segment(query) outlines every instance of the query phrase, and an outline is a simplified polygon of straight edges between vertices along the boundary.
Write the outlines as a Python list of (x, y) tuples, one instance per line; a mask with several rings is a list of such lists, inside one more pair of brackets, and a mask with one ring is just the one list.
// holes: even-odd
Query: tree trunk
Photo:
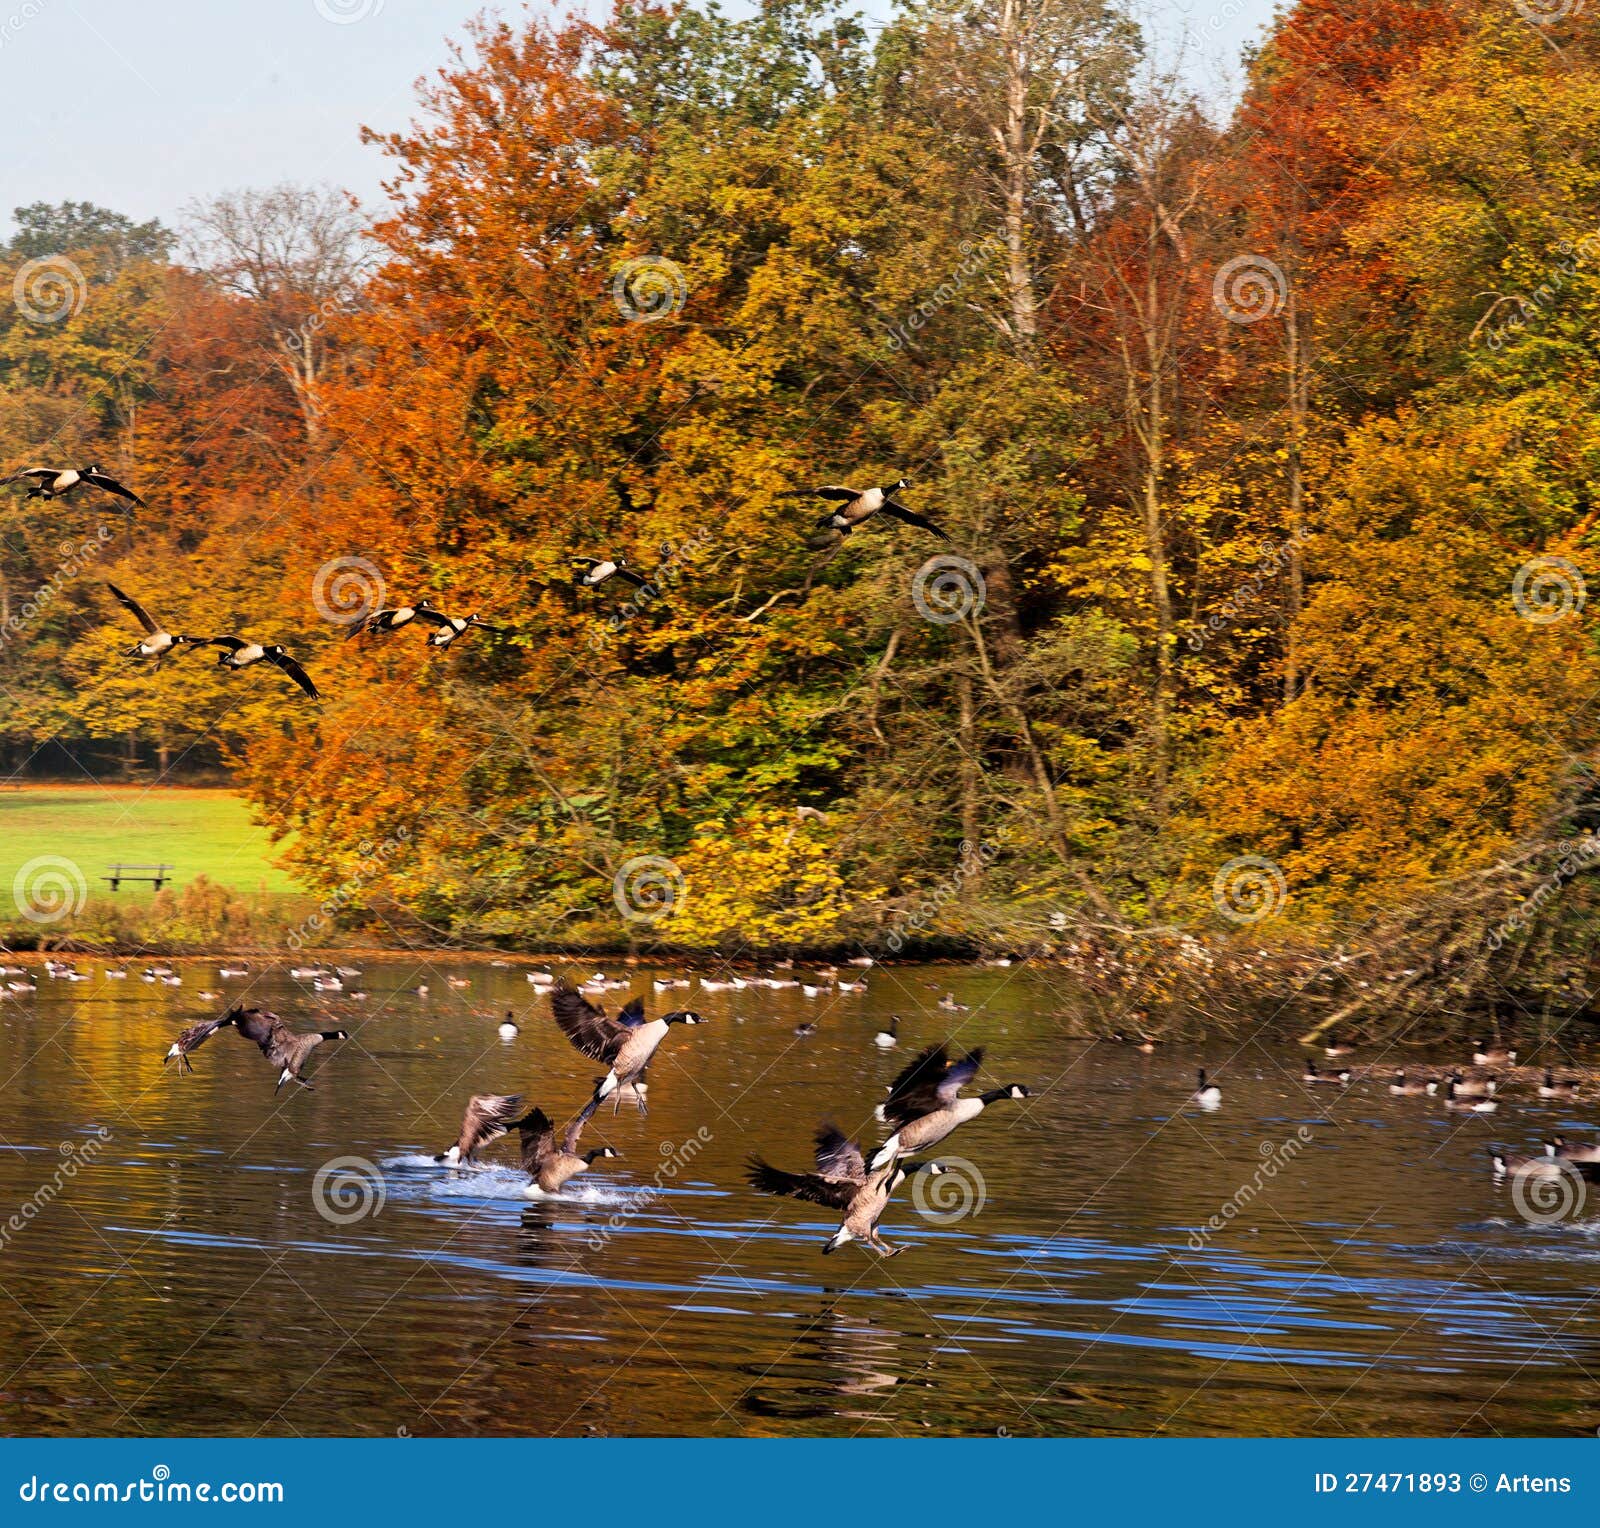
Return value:
[(1302, 550), (1304, 535), (1304, 478), (1303, 445), (1309, 400), (1308, 349), (1302, 334), (1294, 284), (1289, 282), (1286, 316), (1290, 427), (1288, 450), (1289, 490), (1287, 580), (1285, 603), (1286, 630), (1283, 699), (1285, 706), (1293, 702), (1300, 690), (1300, 676), (1297, 623), (1304, 602), (1304, 572)]
[(1027, 244), (1028, 189), (1032, 155), (1028, 119), (1028, 100), (1031, 71), (1022, 24), (1020, 0), (1001, 0), (1000, 29), (1006, 64), (1004, 119), (1002, 138), (1003, 214), (1007, 255), (1007, 293), (1012, 337), (1020, 355), (1031, 355), (1037, 335), (1037, 300)]
[(968, 900), (982, 869), (981, 843), (982, 821), (980, 793), (981, 767), (977, 752), (977, 735), (972, 676), (963, 670), (956, 677), (958, 712), (958, 737), (961, 754), (960, 768), (962, 840), (968, 846), (963, 858), (967, 874), (962, 883), (961, 895), (963, 900)]

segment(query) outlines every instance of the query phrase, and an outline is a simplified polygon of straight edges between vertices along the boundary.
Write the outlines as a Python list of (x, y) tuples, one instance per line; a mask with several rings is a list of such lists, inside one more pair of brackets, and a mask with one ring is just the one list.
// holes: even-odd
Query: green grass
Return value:
[(15, 912), (13, 889), (19, 868), (40, 856), (63, 856), (79, 868), (88, 887), (90, 904), (147, 902), (154, 891), (148, 885), (125, 886), (114, 895), (102, 877), (114, 863), (172, 865), (174, 886), (180, 887), (200, 875), (238, 892), (292, 893), (299, 889), (293, 878), (273, 863), (274, 850), (266, 832), (251, 822), (245, 800), (228, 789), (44, 786), (0, 789), (0, 919)]

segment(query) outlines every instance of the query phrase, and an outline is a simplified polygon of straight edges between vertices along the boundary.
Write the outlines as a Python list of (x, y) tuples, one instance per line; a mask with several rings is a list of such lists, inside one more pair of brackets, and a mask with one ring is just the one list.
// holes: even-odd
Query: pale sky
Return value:
[[(392, 130), (412, 118), (415, 80), (447, 63), (446, 38), (460, 37), (464, 20), (484, 9), (482, 0), (0, 0), (0, 81), (12, 130), (0, 167), (0, 231), (9, 230), (11, 208), (37, 201), (87, 200), (140, 219), (159, 217), (171, 224), (183, 203), (223, 191), (285, 182), (327, 182), (350, 190), (375, 209), (382, 201), (383, 156), (358, 142), (361, 125)], [(1271, 15), (1274, 0), (1144, 0), (1168, 41), (1187, 28), (1194, 41), (1187, 72), (1213, 99), (1224, 99), (1236, 85), (1238, 53)], [(867, 17), (886, 17), (892, 0), (856, 0)], [(514, 17), (525, 8), (514, 1), (499, 8)]]

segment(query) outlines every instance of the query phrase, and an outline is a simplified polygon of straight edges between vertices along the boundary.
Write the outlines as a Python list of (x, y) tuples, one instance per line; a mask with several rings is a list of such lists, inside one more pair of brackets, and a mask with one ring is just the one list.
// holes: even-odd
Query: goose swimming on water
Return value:
[(522, 1141), (522, 1161), (535, 1189), (542, 1195), (556, 1195), (571, 1178), (587, 1170), (598, 1160), (616, 1158), (619, 1154), (607, 1145), (579, 1154), (576, 1145), (590, 1112), (587, 1108), (568, 1125), (558, 1146), (553, 1125), (540, 1108), (536, 1107), (524, 1118), (516, 1123)]

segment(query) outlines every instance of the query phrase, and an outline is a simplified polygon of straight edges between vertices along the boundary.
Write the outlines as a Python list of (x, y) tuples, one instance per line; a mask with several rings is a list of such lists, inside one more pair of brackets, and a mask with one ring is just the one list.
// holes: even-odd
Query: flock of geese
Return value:
[[(822, 1248), (829, 1253), (855, 1240), (885, 1257), (897, 1253), (877, 1231), (893, 1192), (916, 1173), (942, 1174), (939, 1162), (909, 1160), (930, 1151), (993, 1104), (1030, 1097), (1030, 1090), (1018, 1082), (963, 1097), (982, 1067), (983, 1051), (978, 1048), (952, 1059), (947, 1043), (925, 1048), (902, 1069), (873, 1113), (890, 1133), (870, 1154), (829, 1122), (817, 1129), (813, 1171), (790, 1172), (752, 1155), (746, 1166), (747, 1182), (758, 1191), (823, 1206), (841, 1215), (839, 1227)], [(477, 1094), (468, 1099), (456, 1141), (432, 1160), (441, 1167), (458, 1168), (474, 1164), (483, 1149), (516, 1131), (530, 1197), (551, 1197), (596, 1162), (620, 1155), (607, 1144), (581, 1151), (581, 1133), (608, 1098), (615, 1114), (626, 1101), (647, 1116), (648, 1067), (674, 1026), (695, 1026), (707, 1022), (699, 1012), (681, 1008), (649, 1019), (643, 997), (633, 996), (613, 1015), (587, 996), (614, 984), (599, 976), (582, 988), (540, 972), (528, 978), (548, 994), (554, 1024), (581, 1055), (606, 1067), (588, 1100), (560, 1133), (541, 1106), (526, 1107), (523, 1095)], [(185, 1029), (170, 1043), (162, 1065), (176, 1063), (179, 1075), (193, 1070), (192, 1055), (223, 1029), (231, 1029), (258, 1048), (276, 1073), (275, 1093), (291, 1082), (309, 1090), (316, 1086), (303, 1073), (308, 1060), (323, 1044), (349, 1038), (346, 1030), (298, 1031), (270, 1011), (239, 1004)], [(874, 1046), (886, 1050), (898, 1044), (898, 1022), (872, 1036)], [(502, 1038), (514, 1038), (520, 1030), (510, 1011), (497, 1027)]]
[[(190, 647), (219, 647), (217, 667), (236, 672), (266, 664), (280, 670), (311, 700), (321, 700), (321, 692), (303, 665), (282, 645), (231, 634), (198, 635), (173, 631), (151, 614), (146, 606), (108, 581), (109, 592), (136, 619), (144, 634), (125, 656), (153, 660), (156, 667)], [(832, 506), (816, 521), (816, 532), (807, 543), (814, 549), (832, 549), (870, 520), (880, 516), (925, 529), (946, 542), (951, 538), (935, 522), (907, 508), (894, 496), (911, 485), (903, 476), (891, 485), (859, 489), (837, 484), (784, 492), (778, 497), (822, 499)], [(516, 629), (489, 623), (477, 613), (452, 617), (424, 596), (413, 602), (366, 611), (351, 623), (345, 637), (389, 635), (417, 622), (432, 628), (425, 645), (434, 650), (446, 649), (473, 630), (496, 636), (513, 635)], [(26, 468), (0, 481), (0, 486), (25, 485), (27, 499), (65, 500), (87, 485), (136, 507), (147, 507), (145, 500), (96, 465), (79, 468), (38, 466)], [(648, 577), (631, 568), (623, 555), (574, 557), (578, 589), (594, 590), (614, 580), (642, 590), (663, 579), (661, 568)]]

